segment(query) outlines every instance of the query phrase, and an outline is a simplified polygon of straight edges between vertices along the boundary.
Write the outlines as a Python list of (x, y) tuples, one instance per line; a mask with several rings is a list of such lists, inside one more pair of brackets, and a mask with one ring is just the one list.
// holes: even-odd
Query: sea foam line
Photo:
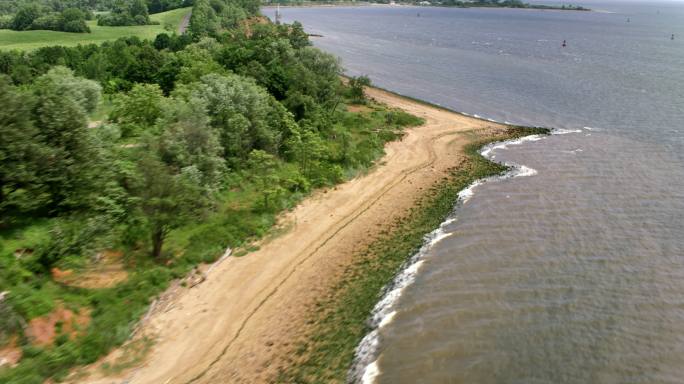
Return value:
[[(446, 227), (455, 222), (457, 218), (453, 212), (438, 228), (425, 236), (423, 244), (417, 253), (412, 256), (405, 264), (401, 271), (385, 289), (381, 300), (376, 304), (368, 321), (371, 331), (364, 337), (356, 348), (354, 360), (348, 374), (348, 383), (373, 384), (381, 373), (378, 364), (380, 340), (380, 331), (392, 322), (397, 312), (396, 304), (403, 293), (414, 281), (425, 260), (424, 259), (430, 249), (442, 240), (448, 237), (453, 233), (446, 231)], [(458, 193), (458, 197), (454, 209), (467, 203), (474, 194), (475, 189), (486, 182), (517, 177), (533, 176), (537, 174), (536, 170), (527, 166), (510, 163), (503, 163), (511, 168), (508, 173), (477, 180)], [(515, 145), (542, 140), (545, 136), (539, 135), (531, 135), (516, 139), (488, 144), (480, 150), (480, 154), (485, 157), (491, 159), (493, 151)]]

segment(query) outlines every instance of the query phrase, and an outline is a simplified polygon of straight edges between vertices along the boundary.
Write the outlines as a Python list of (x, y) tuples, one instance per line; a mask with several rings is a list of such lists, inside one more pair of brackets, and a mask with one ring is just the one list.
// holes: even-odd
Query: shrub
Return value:
[(371, 82), (369, 78), (365, 76), (360, 76), (358, 77), (351, 77), (349, 80), (349, 87), (348, 94), (354, 103), (364, 104), (366, 102), (366, 98), (364, 92), (364, 87), (370, 86)]

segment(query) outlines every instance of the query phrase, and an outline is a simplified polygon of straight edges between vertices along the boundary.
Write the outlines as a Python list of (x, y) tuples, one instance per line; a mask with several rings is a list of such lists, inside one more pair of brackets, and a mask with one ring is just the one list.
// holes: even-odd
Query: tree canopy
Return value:
[[(351, 91), (340, 79), (341, 68), (337, 59), (312, 47), (301, 25), (273, 25), (258, 15), (258, 2), (251, 0), (196, 0), (188, 34), (165, 33), (150, 41), (129, 37), (101, 44), (70, 47), (51, 46), (28, 52), (0, 52), (0, 232), (19, 238), (11, 243), (0, 237), (0, 291), (10, 291), (10, 311), (25, 320), (48, 314), (57, 302), (92, 309), (92, 321), (82, 336), (61, 335), (52, 348), (25, 348), (31, 351), (16, 368), (0, 371), (0, 383), (43, 383), (47, 377), (62, 378), (72, 365), (92, 362), (114, 346), (122, 343), (150, 298), (198, 263), (213, 261), (229, 247), (241, 246), (271, 229), (277, 213), (294, 205), (313, 188), (332, 185), (366, 168), (383, 153), (383, 143), (399, 136), (402, 127), (419, 121), (408, 115), (369, 104), (367, 112), (350, 112), (340, 105), (362, 102), (364, 80), (356, 79)], [(85, 270), (98, 261), (101, 253), (113, 249), (121, 250), (128, 279), (107, 289), (73, 288), (53, 277), (54, 270)], [(106, 9), (117, 9), (110, 16), (130, 19), (145, 18), (149, 11), (188, 3), (174, 0), (116, 1)], [(97, 9), (103, 2), (74, 0), (58, 10), (38, 1), (17, 14), (22, 27), (36, 21), (35, 9), (61, 13), (69, 20), (84, 8)]]

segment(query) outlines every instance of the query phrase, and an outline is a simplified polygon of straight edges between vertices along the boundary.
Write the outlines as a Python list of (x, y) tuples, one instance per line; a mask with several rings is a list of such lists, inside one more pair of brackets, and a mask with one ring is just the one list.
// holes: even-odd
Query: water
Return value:
[(600, 12), (565, 12), (498, 9), (453, 9), (398, 7), (318, 8), (281, 9), (286, 22), (300, 20), (309, 32), (325, 36), (313, 39), (318, 47), (340, 56), (350, 75), (366, 74), (379, 86), (480, 116), (516, 123), (560, 128), (573, 132), (488, 151), (495, 160), (524, 165), (536, 173), (478, 185), (466, 203), (460, 202), (453, 218), (439, 229), (415, 259), (396, 300), (377, 314), (376, 323), (383, 323), (367, 340), (353, 380), (386, 383), (684, 383), (684, 3), (583, 2)]

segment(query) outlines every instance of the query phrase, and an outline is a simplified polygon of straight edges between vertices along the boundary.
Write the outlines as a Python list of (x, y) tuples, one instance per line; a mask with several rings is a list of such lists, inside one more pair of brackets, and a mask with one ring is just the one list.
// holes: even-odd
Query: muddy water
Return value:
[(558, 135), (487, 151), (496, 160), (527, 166), (526, 176), (488, 182), (474, 188), (468, 202), (455, 202), (455, 216), (421, 252), (396, 299), (381, 311), (377, 321), (383, 323), (367, 340), (351, 380), (388, 383), (684, 383), (684, 2), (612, 2), (585, 4), (601, 12), (553, 12), (501, 9), (453, 9), (398, 7), (317, 8), (283, 9), (284, 21), (300, 20), (309, 32), (325, 36), (314, 40), (316, 45), (341, 57), (351, 75), (366, 74), (378, 85), (462, 111), (501, 121), (559, 128)]

